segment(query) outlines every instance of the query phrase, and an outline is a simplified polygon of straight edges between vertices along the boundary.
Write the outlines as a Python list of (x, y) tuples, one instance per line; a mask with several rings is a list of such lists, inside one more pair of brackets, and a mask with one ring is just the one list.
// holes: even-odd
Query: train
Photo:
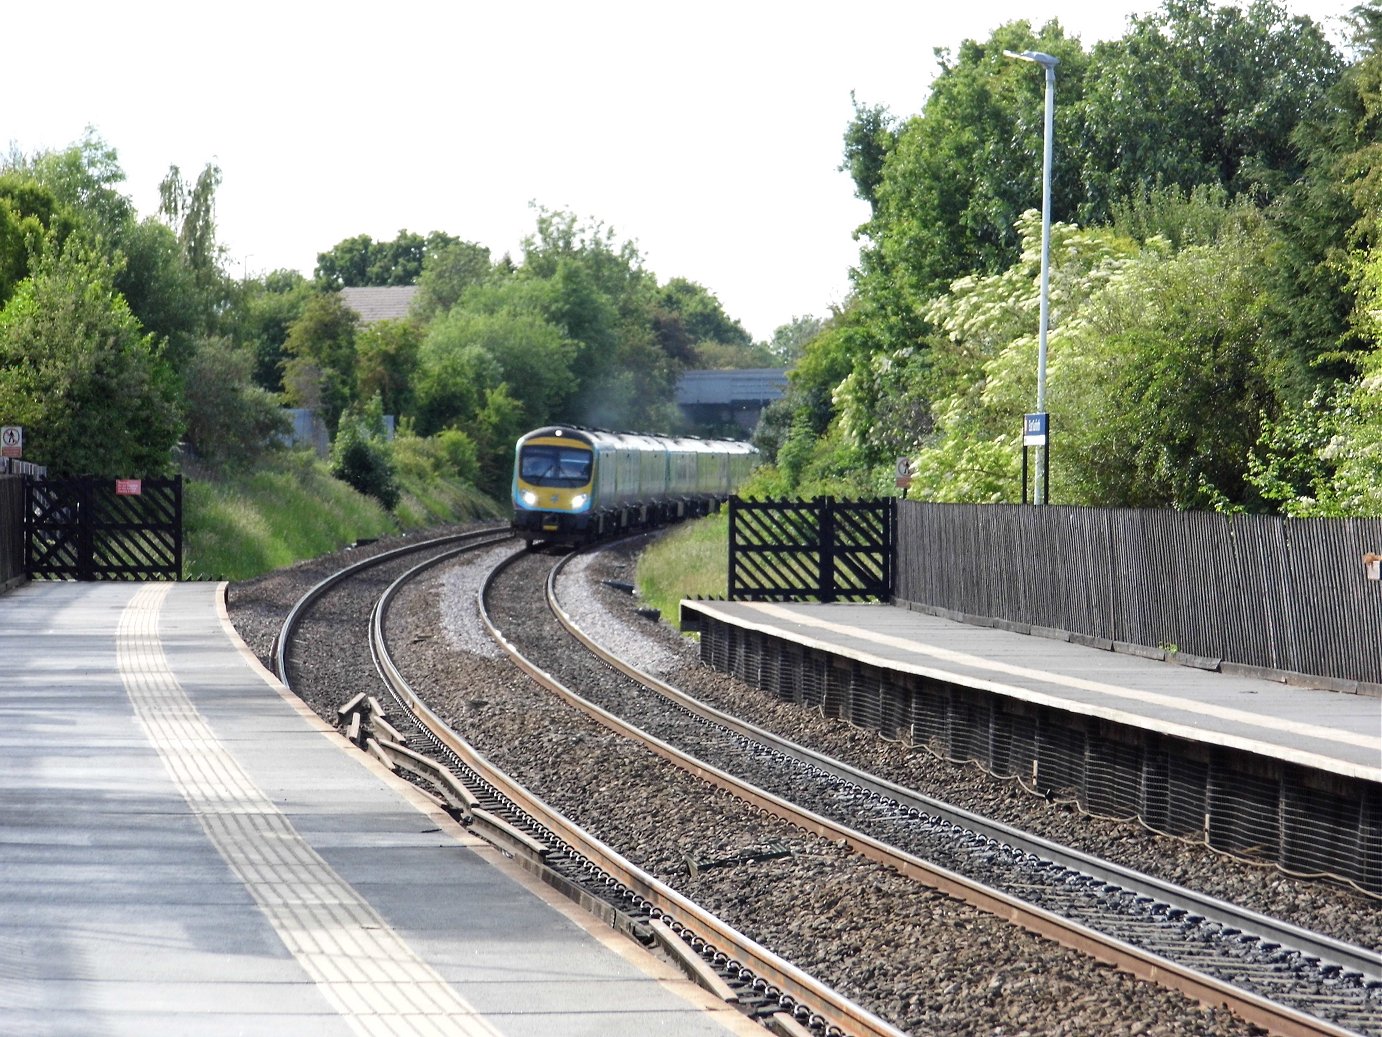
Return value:
[(735, 492), (757, 463), (758, 451), (746, 442), (614, 432), (566, 425), (552, 425), (533, 430), (517, 439), (512, 487), (513, 532), (531, 545), (536, 541), (574, 544), (708, 513)]

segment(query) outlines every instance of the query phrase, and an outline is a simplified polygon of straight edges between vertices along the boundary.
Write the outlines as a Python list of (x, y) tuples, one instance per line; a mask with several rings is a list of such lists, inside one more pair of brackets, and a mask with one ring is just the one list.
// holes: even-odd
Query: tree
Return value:
[[(926, 317), (938, 332), (922, 346), (875, 355), (868, 366), (857, 366), (836, 390), (840, 431), (864, 452), (873, 466), (883, 466), (900, 453), (914, 456), (913, 492), (924, 499), (967, 502), (1016, 501), (1020, 495), (1019, 419), (1035, 399), (1040, 281), (1040, 214), (1030, 209), (1018, 222), (1024, 248), (1020, 260), (1001, 273), (959, 279), (927, 308)], [(1062, 457), (1070, 451), (1067, 420), (1093, 424), (1098, 420), (1072, 402), (1064, 372), (1091, 299), (1104, 289), (1137, 251), (1136, 243), (1104, 229), (1085, 230), (1059, 222), (1051, 227), (1051, 326), (1047, 397), (1054, 427), (1062, 431)], [(1071, 489), (1053, 477), (1053, 498), (1070, 501)]]
[(1082, 123), (1078, 151), (1068, 155), (1080, 172), (1081, 202), (1072, 216), (1085, 223), (1105, 221), (1115, 203), (1164, 185), (1187, 190), (1206, 184), (1220, 184), (1233, 196), (1252, 192), (1270, 198), (1300, 174), (1300, 162), (1291, 140), (1296, 127), (1316, 117), (1328, 88), (1341, 72), (1341, 61), (1320, 26), (1305, 16), (1293, 17), (1275, 0), (1253, 0), (1245, 8), (1217, 5), (1211, 0), (1164, 0), (1162, 10), (1131, 19), (1131, 29), (1122, 39), (1097, 45), (1091, 58), (1077, 109)]
[(332, 474), (362, 493), (375, 498), (388, 510), (392, 511), (398, 504), (400, 496), (396, 469), (386, 440), (380, 400), (376, 397), (364, 405), (352, 404), (343, 412), (333, 441), (330, 466)]
[(825, 326), (824, 320), (811, 316), (794, 316), (790, 322), (776, 328), (772, 337), (767, 344), (768, 351), (774, 356), (777, 365), (789, 367), (801, 357), (812, 340), (821, 333)]
[(22, 170), (11, 169), (0, 173), (0, 305), (4, 304), (19, 283), (28, 275), (32, 262), (47, 248), (61, 246), (75, 229), (74, 221), (62, 206), (54, 192), (40, 182), (31, 174)]
[(115, 149), (107, 144), (92, 127), (88, 127), (80, 141), (62, 151), (42, 153), (33, 160), (30, 168), (35, 179), (53, 192), (58, 201), (82, 224), (83, 231), (91, 238), (103, 240), (107, 247), (119, 247), (126, 230), (137, 222), (134, 204), (118, 188), (126, 179)]
[(161, 214), (176, 233), (184, 259), (202, 290), (212, 291), (219, 280), (223, 250), (216, 241), (215, 194), (221, 182), (221, 170), (209, 162), (191, 185), (184, 181), (177, 166), (173, 164), (159, 186)]
[(359, 319), (336, 292), (317, 292), (306, 304), (301, 315), (290, 327), (284, 346), (290, 358), (286, 363), (284, 373), (285, 395), (294, 405), (318, 410), (322, 419), (333, 435), (342, 412), (356, 397), (356, 329)]
[(1382, 215), (1382, 33), (1382, 6), (1375, 2), (1355, 9), (1355, 43), (1360, 55), (1330, 95), (1336, 106), (1331, 118), (1302, 127), (1297, 136), (1307, 156), (1307, 171), (1274, 215), (1278, 241), (1275, 291), (1270, 312), (1278, 353), (1288, 357), (1287, 369), (1314, 391), (1287, 397), (1284, 412), (1267, 422), (1252, 461), (1251, 479), (1261, 493), (1289, 515), (1382, 516)]
[(278, 270), (257, 279), (250, 279), (240, 283), (235, 306), (230, 310), (229, 331), (252, 351), (254, 359), (253, 378), (256, 385), (271, 393), (283, 393), (285, 367), (290, 358), (286, 343), (291, 327), (302, 315), (314, 293), (310, 283), (298, 271)]
[(223, 338), (199, 340), (183, 372), (183, 396), (186, 407), (186, 443), (198, 461), (216, 471), (245, 471), (287, 438), (292, 426), (275, 397), (253, 383), (254, 357), (250, 349)]
[(412, 309), (424, 322), (450, 310), (469, 287), (482, 283), (491, 276), (493, 269), (488, 248), (472, 242), (457, 241), (429, 251), (425, 257), (418, 285), (419, 290)]
[(1375, 4), (1356, 9), (1355, 42), (1361, 57), (1330, 86), (1322, 113), (1297, 125), (1293, 141), (1305, 165), (1301, 175), (1283, 193), (1271, 212), (1276, 238), (1268, 314), (1276, 356), (1272, 375), (1276, 393), (1289, 407), (1309, 406), (1335, 382), (1354, 378), (1359, 355), (1371, 344), (1354, 315), (1357, 299), (1357, 257), (1374, 238), (1375, 189), (1367, 188), (1381, 167), (1378, 140), (1382, 132), (1382, 93), (1378, 81), (1382, 76), (1382, 8)]
[(200, 289), (193, 271), (186, 263), (176, 236), (168, 226), (153, 218), (139, 223), (132, 222), (122, 229), (118, 241), (118, 254), (124, 259), (115, 276), (115, 284), (144, 328), (159, 340), (166, 355), (175, 368), (181, 370), (195, 352), (199, 338), (212, 334), (213, 326), (221, 315), (208, 306), (211, 300)]
[(483, 404), (486, 392), (500, 384), (502, 373), (498, 363), (480, 343), (467, 342), (457, 328), (433, 326), (420, 345), (417, 372), (413, 385), (416, 404), (416, 426), (419, 434), (426, 436), (450, 427), (465, 430), (470, 427)]
[(316, 278), (326, 288), (414, 285), (418, 283), (425, 267), (427, 256), (461, 244), (460, 240), (441, 232), (433, 232), (426, 237), (402, 229), (392, 241), (376, 241), (363, 234), (343, 240), (329, 251), (318, 255)]
[(717, 297), (701, 285), (683, 278), (673, 278), (658, 292), (656, 304), (660, 311), (677, 315), (693, 342), (717, 342), (731, 347), (750, 348), (751, 337), (741, 324), (727, 315)]
[[(419, 419), (423, 429), (431, 432), (450, 425), (462, 426), (484, 407), (484, 394), (504, 383), (524, 422), (530, 426), (555, 421), (571, 421), (571, 402), (576, 387), (572, 366), (576, 346), (558, 328), (533, 309), (513, 306), (526, 297), (518, 284), (486, 295), (487, 308), (457, 308), (431, 325), (420, 354)], [(457, 379), (468, 379), (471, 384), (459, 385)]]
[[(1060, 58), (1055, 140), (1062, 141), (1053, 176), (1053, 218), (1065, 219), (1074, 209), (1081, 190), (1067, 142), (1078, 139), (1076, 116), (1087, 59), (1077, 40), (1067, 40), (1058, 22), (1051, 22), (1034, 35), (1028, 22), (1018, 21), (998, 28), (986, 42), (964, 41), (953, 61), (947, 51), (936, 51), (941, 69), (921, 114), (903, 124), (883, 163), (883, 175), (871, 192), (875, 215), (860, 231), (869, 238), (864, 250), (861, 290), (898, 294), (892, 306), (913, 307), (965, 273), (1003, 270), (1017, 255), (1016, 219), (1024, 210), (1040, 206), (1044, 131), (1044, 80), (1027, 64), (1006, 59), (1002, 51), (1042, 50)], [(846, 134), (846, 161), (851, 157), (851, 141), (868, 132), (877, 118), (866, 110)]]
[(1053, 479), (1068, 480), (1074, 499), (1096, 504), (1187, 509), (1260, 509), (1263, 502), (1247, 478), (1249, 456), (1261, 434), (1263, 418), (1276, 410), (1268, 383), (1262, 302), (1269, 240), (1262, 215), (1250, 209), (1238, 209), (1239, 217), (1213, 244), (1192, 246), (1168, 257), (1153, 247), (1119, 270), (1109, 285), (1091, 300), (1050, 378), (1061, 386), (1066, 447), (1053, 455)]
[(851, 91), (851, 102), (856, 113), (845, 133), (845, 158), (839, 169), (850, 174), (854, 182), (856, 197), (869, 203), (876, 215), (878, 190), (882, 182), (887, 159), (897, 142), (897, 130), (893, 116), (883, 106), (864, 106)]
[(412, 320), (387, 320), (374, 323), (361, 330), (357, 336), (356, 357), (358, 393), (363, 399), (380, 398), (384, 414), (400, 415), (413, 413), (413, 396), (412, 383), (417, 367), (421, 333), (419, 325)]
[(0, 414), (25, 427), (31, 458), (60, 474), (82, 474), (162, 476), (171, 468), (171, 452), (182, 430), (175, 377), (114, 287), (114, 272), (109, 261), (79, 241), (46, 250), (0, 314)]

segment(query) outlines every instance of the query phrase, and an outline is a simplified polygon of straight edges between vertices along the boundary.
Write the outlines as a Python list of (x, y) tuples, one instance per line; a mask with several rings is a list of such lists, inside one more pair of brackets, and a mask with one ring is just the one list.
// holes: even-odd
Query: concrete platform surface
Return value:
[(1186, 739), (1252, 752), (1347, 776), (1382, 782), (1382, 699), (1285, 685), (1269, 680), (1235, 676), (1079, 645), (1067, 641), (962, 623), (898, 607), (876, 604), (789, 604), (687, 600), (682, 608), (872, 665), (974, 687), (1028, 702), (1077, 712)]
[(626, 939), (594, 923), (464, 830), (314, 716), (264, 671), (233, 634), (211, 583), (30, 583), (0, 597), (4, 664), (0, 682), (0, 1034), (55, 1035), (245, 1034), (677, 1035), (759, 1034), (762, 1030)]

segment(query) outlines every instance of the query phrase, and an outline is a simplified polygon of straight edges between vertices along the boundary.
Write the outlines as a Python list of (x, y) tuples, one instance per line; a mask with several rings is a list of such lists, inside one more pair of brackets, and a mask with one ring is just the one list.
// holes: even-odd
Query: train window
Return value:
[(520, 477), (525, 481), (539, 486), (572, 487), (584, 485), (590, 481), (592, 460), (592, 453), (587, 449), (540, 445), (530, 445), (524, 447), (520, 455)]

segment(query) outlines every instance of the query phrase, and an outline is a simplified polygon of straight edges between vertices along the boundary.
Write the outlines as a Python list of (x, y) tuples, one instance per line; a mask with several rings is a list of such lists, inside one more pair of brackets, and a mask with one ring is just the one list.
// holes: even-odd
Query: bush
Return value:
[(363, 411), (349, 407), (342, 416), (333, 445), (330, 466), (331, 474), (364, 494), (374, 497), (390, 512), (397, 506), (400, 496), (397, 474), (388, 444), (384, 441), (380, 401), (377, 396)]

